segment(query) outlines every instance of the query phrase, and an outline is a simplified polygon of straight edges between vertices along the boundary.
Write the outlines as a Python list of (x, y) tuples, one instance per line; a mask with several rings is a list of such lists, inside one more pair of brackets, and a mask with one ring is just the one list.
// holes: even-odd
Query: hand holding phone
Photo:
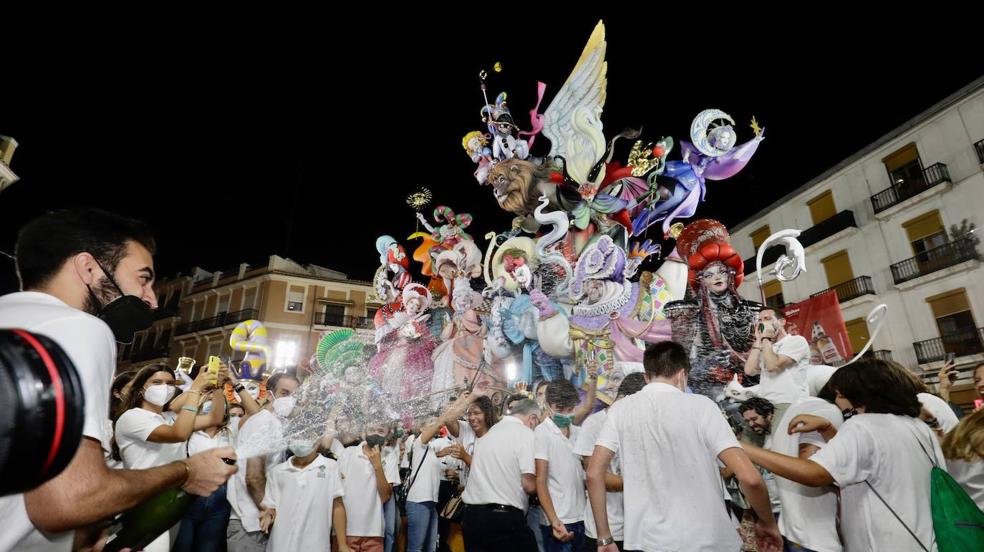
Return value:
[(947, 377), (951, 383), (955, 382), (959, 377), (959, 373), (954, 369), (955, 359), (956, 354), (952, 352), (947, 354), (945, 364), (945, 369), (947, 369)]

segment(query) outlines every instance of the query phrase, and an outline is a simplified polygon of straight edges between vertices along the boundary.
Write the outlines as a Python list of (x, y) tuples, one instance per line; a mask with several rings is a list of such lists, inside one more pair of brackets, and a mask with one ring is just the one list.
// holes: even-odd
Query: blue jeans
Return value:
[(435, 552), (437, 544), (437, 517), (436, 502), (431, 501), (419, 503), (407, 501), (408, 535), (407, 552)]
[(575, 523), (564, 524), (568, 531), (574, 534), (574, 538), (566, 542), (562, 542), (556, 539), (553, 535), (553, 531), (551, 526), (541, 526), (543, 537), (544, 546), (546, 552), (581, 552), (583, 549), (585, 534), (585, 530), (583, 520)]
[(383, 505), (384, 529), (384, 552), (392, 552), (395, 542), (396, 534), (398, 533), (399, 517), (397, 514), (397, 501), (395, 495)]
[(181, 522), (179, 531), (171, 552), (191, 552), (203, 550), (213, 550), (220, 551), (225, 550), (226, 532), (231, 510), (231, 506), (226, 497), (226, 487), (224, 484), (208, 497), (196, 497)]
[(784, 538), (784, 545), (783, 552), (814, 552), (810, 550)]
[(526, 518), (527, 524), (534, 536), (539, 552), (545, 552), (545, 549), (542, 530), (540, 528), (541, 507), (538, 505), (535, 506), (531, 505), (528, 510)]

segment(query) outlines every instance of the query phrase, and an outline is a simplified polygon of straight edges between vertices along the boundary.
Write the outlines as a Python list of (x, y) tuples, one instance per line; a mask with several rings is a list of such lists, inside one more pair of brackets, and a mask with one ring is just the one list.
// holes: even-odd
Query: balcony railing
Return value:
[(885, 361), (891, 361), (893, 360), (892, 356), (892, 352), (889, 350), (875, 350), (870, 353), (874, 358)]
[(837, 294), (840, 303), (844, 303), (848, 301), (867, 294), (873, 295), (876, 293), (873, 286), (871, 277), (867, 276), (861, 276), (822, 291), (812, 294), (811, 297), (815, 297), (824, 293), (834, 290)]
[(913, 344), (918, 362), (922, 364), (944, 360), (948, 353), (954, 353), (957, 357), (984, 353), (984, 328), (966, 328), (951, 333), (945, 334), (938, 338), (921, 341)]
[(870, 197), (875, 214), (887, 209), (926, 190), (946, 182), (951, 182), (947, 166), (942, 163), (936, 163), (924, 169), (921, 178), (911, 179), (899, 184), (894, 184), (889, 188)]
[(968, 237), (952, 241), (943, 245), (920, 253), (916, 256), (890, 266), (895, 284), (899, 284), (946, 268), (979, 257), (972, 238)]
[(244, 321), (257, 318), (259, 312), (255, 309), (247, 309), (245, 310), (220, 314), (214, 317), (197, 321), (189, 322), (178, 325), (175, 331), (175, 335), (179, 335), (221, 327), (233, 324), (237, 324)]
[(350, 328), (357, 329), (374, 329), (373, 319), (368, 317), (360, 317), (345, 315), (340, 315), (328, 313), (319, 313), (314, 322), (319, 325)]

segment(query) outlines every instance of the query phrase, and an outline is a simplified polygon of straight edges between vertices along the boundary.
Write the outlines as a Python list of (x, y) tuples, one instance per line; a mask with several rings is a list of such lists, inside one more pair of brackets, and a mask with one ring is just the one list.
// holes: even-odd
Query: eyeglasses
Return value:
[(710, 270), (712, 271), (705, 271), (701, 273), (701, 278), (707, 280), (712, 279), (717, 276), (721, 276), (726, 277), (730, 271), (716, 271)]

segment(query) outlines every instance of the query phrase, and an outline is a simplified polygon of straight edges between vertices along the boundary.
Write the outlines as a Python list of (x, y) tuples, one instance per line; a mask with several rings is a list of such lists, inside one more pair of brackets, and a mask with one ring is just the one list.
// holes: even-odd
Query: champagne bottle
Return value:
[(121, 514), (109, 529), (110, 536), (103, 552), (118, 552), (123, 549), (141, 550), (180, 521), (192, 503), (195, 497), (178, 488), (171, 488), (154, 496)]

